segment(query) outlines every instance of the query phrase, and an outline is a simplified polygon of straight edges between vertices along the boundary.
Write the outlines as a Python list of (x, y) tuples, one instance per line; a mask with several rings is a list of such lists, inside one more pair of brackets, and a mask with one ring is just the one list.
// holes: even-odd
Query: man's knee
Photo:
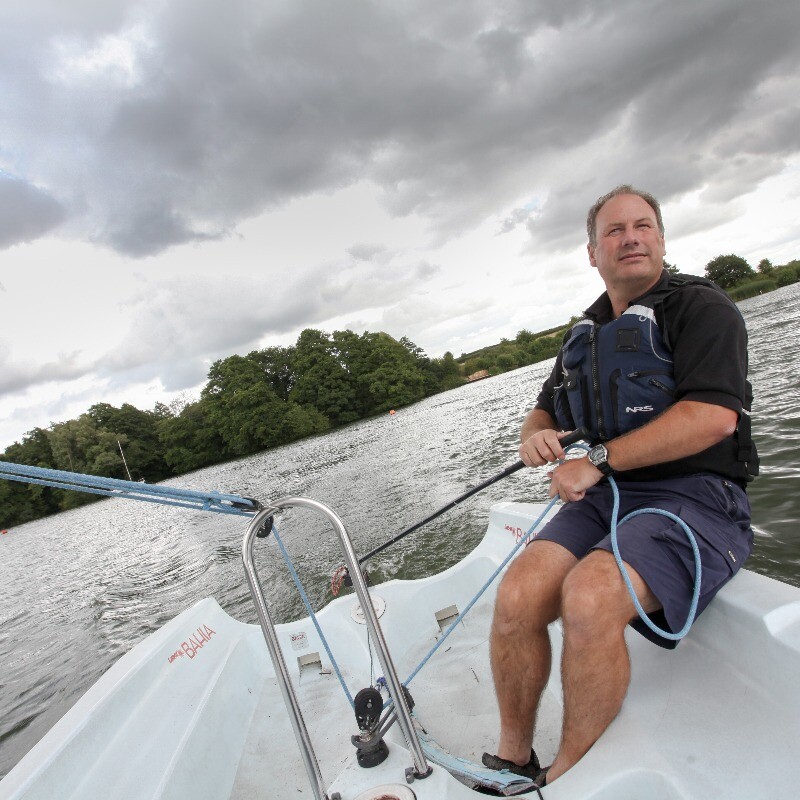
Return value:
[(585, 633), (594, 636), (602, 632), (623, 631), (635, 612), (633, 605), (613, 556), (605, 551), (594, 551), (572, 569), (563, 584), (561, 598), (562, 619), (565, 629), (576, 636)]
[(495, 626), (510, 627), (519, 625), (530, 626), (546, 625), (558, 618), (560, 614), (561, 585), (564, 577), (577, 560), (567, 550), (550, 542), (542, 542), (530, 547), (512, 563), (498, 588), (495, 610)]

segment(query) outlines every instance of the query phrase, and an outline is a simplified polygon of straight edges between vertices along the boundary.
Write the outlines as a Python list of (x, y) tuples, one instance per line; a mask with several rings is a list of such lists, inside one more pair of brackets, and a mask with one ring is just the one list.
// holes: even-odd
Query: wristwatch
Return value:
[(606, 476), (610, 475), (614, 472), (608, 461), (608, 452), (606, 446), (601, 443), (590, 449), (588, 453), (588, 458), (590, 462)]

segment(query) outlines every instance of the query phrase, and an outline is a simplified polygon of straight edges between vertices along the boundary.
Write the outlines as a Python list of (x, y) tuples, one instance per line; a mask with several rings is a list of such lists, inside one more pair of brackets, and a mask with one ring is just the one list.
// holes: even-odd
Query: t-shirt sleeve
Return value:
[[(665, 316), (669, 321), (669, 337), (672, 344), (676, 385), (676, 400), (689, 400), (723, 406), (740, 413), (744, 404), (747, 373), (747, 335), (744, 320), (732, 301), (715, 290), (707, 287), (693, 287), (675, 293), (674, 315), (670, 321), (669, 306), (665, 304)], [(684, 298), (675, 297), (682, 294), (689, 295)]]
[(544, 383), (536, 401), (535, 408), (546, 411), (554, 419), (556, 418), (555, 407), (553, 398), (555, 387), (560, 383), (562, 372), (561, 359), (562, 357), (560, 350), (550, 375)]

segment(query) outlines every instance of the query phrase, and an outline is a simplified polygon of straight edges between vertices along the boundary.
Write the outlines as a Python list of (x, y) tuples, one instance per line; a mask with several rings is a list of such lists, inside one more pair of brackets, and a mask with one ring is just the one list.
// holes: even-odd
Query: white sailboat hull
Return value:
[[(213, 599), (204, 599), (139, 644), (111, 668), (0, 783), (1, 800), (33, 800), (111, 798), (122, 800), (293, 798), (313, 797), (259, 626), (233, 621)], [(800, 762), (795, 751), (800, 735), (800, 590), (743, 569), (721, 592), (676, 651), (665, 651), (629, 630), (633, 680), (620, 716), (578, 765), (543, 792), (546, 799), (653, 800), (793, 797), (800, 782)], [(330, 797), (337, 791), (343, 800), (402, 795), (406, 770), (413, 763), (396, 725), (388, 733), (389, 759), (371, 770), (358, 767), (350, 737), (357, 732), (353, 715), (313, 624), (306, 618), (276, 628)], [(488, 660), (488, 636), (496, 583), (409, 686), (418, 720), (432, 738), (454, 755), (479, 764), (482, 751), (495, 751), (498, 720)], [(371, 590), (386, 604), (380, 622), (401, 679), (405, 680), (441, 634), (440, 620), (464, 607), (542, 510), (532, 504), (502, 503), (492, 507), (486, 538), (463, 561), (442, 573), (417, 581), (390, 581)], [(374, 681), (365, 626), (355, 619), (353, 596), (336, 599), (317, 615), (352, 694)], [(545, 764), (555, 755), (560, 725), (561, 693), (557, 657), (541, 710), (541, 728), (534, 744)], [(456, 800), (480, 796), (435, 764), (432, 775), (407, 787), (418, 800)], [(560, 653), (561, 633), (558, 623), (550, 627), (555, 653)]]

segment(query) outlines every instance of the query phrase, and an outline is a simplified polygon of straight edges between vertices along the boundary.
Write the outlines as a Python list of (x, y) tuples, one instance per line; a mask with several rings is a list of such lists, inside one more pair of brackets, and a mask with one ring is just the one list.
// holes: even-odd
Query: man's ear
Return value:
[(595, 268), (597, 267), (595, 256), (596, 247), (589, 242), (587, 245), (587, 250), (589, 261), (591, 266)]

